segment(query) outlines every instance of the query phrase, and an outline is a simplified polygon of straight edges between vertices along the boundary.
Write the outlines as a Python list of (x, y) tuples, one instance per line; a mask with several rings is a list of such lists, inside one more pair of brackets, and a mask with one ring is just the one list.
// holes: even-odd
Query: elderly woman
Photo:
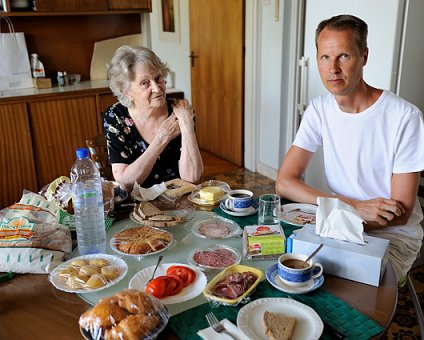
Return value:
[(166, 79), (169, 72), (168, 66), (164, 63), (149, 49), (144, 47), (123, 46), (117, 49), (108, 68), (109, 86), (119, 101), (106, 110), (103, 115), (105, 136), (108, 142), (109, 159), (115, 180), (127, 191), (131, 191), (135, 182), (146, 188), (158, 183), (175, 178), (180, 178), (190, 182), (197, 182), (203, 172), (203, 165), (195, 134), (194, 119), (194, 114), (187, 100), (166, 100)]

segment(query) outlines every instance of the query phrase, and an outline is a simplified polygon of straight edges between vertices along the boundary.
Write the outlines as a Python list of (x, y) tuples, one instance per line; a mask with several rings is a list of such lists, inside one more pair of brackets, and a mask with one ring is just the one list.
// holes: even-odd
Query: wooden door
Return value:
[(243, 165), (243, 148), (244, 138), (243, 133), (244, 97), (243, 84), (244, 70), (244, 0), (190, 0), (189, 5), (190, 29), (190, 49), (192, 54), (191, 63), (191, 78), (192, 106), (196, 113), (197, 129), (197, 136), (200, 148), (241, 166)]
[(29, 121), (26, 104), (12, 104), (10, 105), (0, 105), (0, 186), (1, 190), (0, 199), (0, 209), (19, 201), (22, 196), (23, 190), (26, 189), (34, 192), (38, 191), (32, 145)]

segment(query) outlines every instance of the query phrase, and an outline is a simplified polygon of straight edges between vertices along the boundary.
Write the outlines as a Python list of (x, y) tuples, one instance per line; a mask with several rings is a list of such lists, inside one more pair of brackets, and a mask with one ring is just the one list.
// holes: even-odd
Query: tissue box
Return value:
[(324, 246), (321, 250), (315, 257), (314, 261), (322, 264), (325, 273), (378, 287), (387, 265), (389, 241), (384, 239), (369, 236), (364, 234), (365, 245), (361, 245), (329, 238), (321, 237), (315, 234), (315, 226), (311, 225), (307, 225), (301, 229), (294, 232), (287, 240), (287, 252), (310, 254), (323, 242)]

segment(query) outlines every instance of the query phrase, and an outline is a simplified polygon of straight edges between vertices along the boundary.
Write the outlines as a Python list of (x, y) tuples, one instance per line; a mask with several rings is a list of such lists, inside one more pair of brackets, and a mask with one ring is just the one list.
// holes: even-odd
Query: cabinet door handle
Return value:
[(192, 50), (189, 56), (188, 56), (191, 60), (191, 66), (194, 67), (195, 65), (195, 58), (199, 57), (193, 53), (195, 52), (193, 51)]

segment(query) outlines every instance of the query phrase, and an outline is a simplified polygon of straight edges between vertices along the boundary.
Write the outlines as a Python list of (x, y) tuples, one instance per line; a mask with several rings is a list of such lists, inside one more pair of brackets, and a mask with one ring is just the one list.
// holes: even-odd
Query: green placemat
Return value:
[[(382, 332), (383, 328), (375, 322), (330, 293), (320, 290), (311, 293), (302, 295), (290, 295), (294, 299), (309, 306), (315, 310), (322, 319), (339, 331), (346, 335), (346, 339), (356, 339), (354, 340), (368, 339)], [(205, 317), (205, 314), (212, 311), (220, 320), (226, 318), (236, 325), (238, 312), (243, 305), (233, 307), (225, 306), (213, 307), (210, 303), (205, 303), (196, 307), (171, 317), (168, 325), (177, 336), (181, 339), (199, 339), (197, 332), (200, 330), (208, 327)], [(266, 281), (262, 281), (251, 295), (251, 300), (254, 300), (265, 297), (287, 297), (288, 294), (275, 289)], [(332, 339), (332, 336), (324, 330), (321, 339)]]

